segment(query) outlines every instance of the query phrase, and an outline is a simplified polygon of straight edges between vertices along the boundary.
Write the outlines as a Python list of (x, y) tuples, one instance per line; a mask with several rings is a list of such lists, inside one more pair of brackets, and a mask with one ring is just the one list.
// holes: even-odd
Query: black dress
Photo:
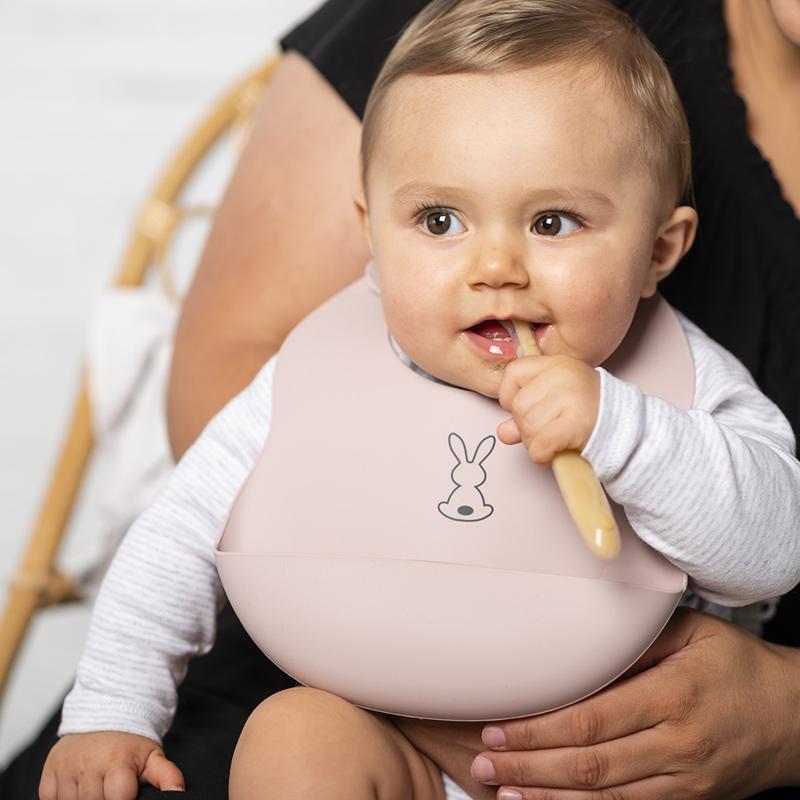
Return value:
[[(636, 19), (667, 62), (686, 108), (693, 138), (695, 199), (701, 222), (696, 244), (662, 288), (667, 298), (745, 363), (763, 390), (783, 409), (797, 433), (800, 429), (800, 222), (783, 196), (769, 166), (747, 136), (744, 105), (733, 91), (727, 60), (727, 37), (719, 2), (703, 0), (615, 0)], [(184, 772), (188, 788), (184, 800), (222, 800), (227, 797), (227, 774), (233, 748), (248, 714), (265, 696), (295, 683), (265, 659), (247, 637), (228, 605), (220, 616), (218, 640), (210, 653), (193, 661), (180, 691), (175, 723), (165, 739), (165, 750)], [(422, 0), (330, 0), (283, 39), (282, 47), (300, 52), (313, 64), (360, 117), (372, 82), (401, 29), (426, 3)], [(0, 800), (34, 800), (44, 758), (55, 740), (59, 711), (36, 739), (0, 777)], [(765, 636), (781, 643), (800, 646), (797, 596), (785, 597)], [(758, 798), (798, 798), (798, 789), (765, 792)], [(142, 787), (140, 798), (168, 796), (150, 787)]]

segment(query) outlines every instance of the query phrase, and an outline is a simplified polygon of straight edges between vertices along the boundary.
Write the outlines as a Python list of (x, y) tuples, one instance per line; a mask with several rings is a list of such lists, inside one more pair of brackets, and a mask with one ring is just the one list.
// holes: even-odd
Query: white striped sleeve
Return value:
[(583, 451), (612, 498), (623, 506), (635, 533), (690, 576), (690, 588), (701, 597), (721, 605), (740, 606), (785, 593), (800, 580), (800, 465), (794, 457), (794, 439), (790, 425), (776, 406), (760, 392), (743, 364), (681, 315), (695, 363), (696, 386), (693, 407), (686, 412), (659, 398), (643, 395), (638, 388), (615, 378), (601, 369), (601, 406), (594, 432)]
[(87, 640), (78, 668), (75, 685), (65, 700), (59, 734), (108, 730), (135, 733), (159, 742), (174, 718), (178, 685), (184, 677), (190, 657), (209, 651), (215, 637), (217, 615), (224, 597), (212, 555), (234, 499), (263, 447), (270, 421), (272, 379), (276, 357), (272, 358), (244, 391), (228, 403), (185, 454), (155, 502), (134, 523), (123, 540), (104, 579), (93, 610)]

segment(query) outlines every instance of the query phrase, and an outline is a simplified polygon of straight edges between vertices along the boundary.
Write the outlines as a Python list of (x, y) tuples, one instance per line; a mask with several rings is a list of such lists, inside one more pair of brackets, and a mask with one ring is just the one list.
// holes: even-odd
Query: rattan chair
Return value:
[[(0, 699), (4, 691), (13, 665), (35, 612), (47, 606), (79, 600), (81, 596), (80, 587), (74, 578), (61, 572), (57, 565), (59, 550), (94, 449), (87, 376), (84, 369), (73, 412), (50, 480), (37, 514), (20, 564), (8, 587), (6, 603), (0, 623)], [(184, 142), (157, 181), (154, 189), (141, 208), (115, 281), (115, 286), (140, 286), (154, 266), (162, 263), (181, 220), (188, 215), (181, 196), (190, 179), (219, 140), (233, 132), (240, 135), (249, 129), (248, 125), (260, 96), (281, 60), (276, 55), (265, 64), (244, 77), (216, 104)]]

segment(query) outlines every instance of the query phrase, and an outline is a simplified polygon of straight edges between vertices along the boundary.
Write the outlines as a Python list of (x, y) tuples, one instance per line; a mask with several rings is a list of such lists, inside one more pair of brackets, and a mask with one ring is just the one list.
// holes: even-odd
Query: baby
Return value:
[[(441, 380), (497, 399), (510, 416), (496, 431), (503, 444), (524, 446), (533, 461), (546, 465), (559, 450), (578, 449), (591, 462), (611, 497), (623, 505), (637, 534), (688, 573), (695, 595), (730, 607), (785, 593), (800, 579), (800, 544), (794, 530), (800, 514), (800, 473), (790, 426), (735, 359), (681, 316), (695, 363), (694, 405), (688, 413), (643, 393), (598, 367), (620, 346), (641, 298), (651, 297), (691, 245), (697, 225), (695, 210), (681, 202), (689, 190), (690, 152), (687, 125), (667, 70), (629, 18), (596, 0), (434, 0), (404, 32), (378, 77), (365, 112), (362, 144), (363, 194), (356, 203), (377, 264), (386, 323), (409, 365)], [(159, 499), (130, 529), (101, 589), (74, 688), (65, 702), (59, 741), (48, 758), (41, 781), (42, 800), (70, 797), (133, 799), (140, 781), (165, 789), (182, 788), (182, 775), (159, 748), (175, 710), (177, 688), (191, 656), (209, 650), (222, 594), (212, 555), (232, 502), (263, 446), (269, 428), (272, 378), (277, 357), (213, 421), (179, 465)], [(320, 690), (298, 687), (266, 698), (246, 724), (231, 765), (231, 798), (494, 798), (496, 790), (469, 777), (482, 724), (434, 724), (424, 736), (404, 735), (402, 720), (363, 710)], [(499, 320), (530, 322), (543, 355), (517, 359)]]

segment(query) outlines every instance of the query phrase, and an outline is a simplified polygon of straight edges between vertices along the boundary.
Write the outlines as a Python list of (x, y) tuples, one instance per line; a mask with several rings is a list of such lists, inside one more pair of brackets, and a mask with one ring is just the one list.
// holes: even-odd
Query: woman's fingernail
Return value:
[(503, 730), (497, 727), (485, 727), (482, 732), (482, 742), (488, 747), (492, 748), (505, 746), (506, 740)]
[(497, 796), (498, 800), (522, 800), (522, 795), (518, 791), (511, 789), (504, 789), (499, 792)]
[(491, 761), (484, 756), (478, 756), (472, 761), (471, 771), (472, 777), (476, 780), (482, 782), (490, 782), (495, 780), (495, 770)]

